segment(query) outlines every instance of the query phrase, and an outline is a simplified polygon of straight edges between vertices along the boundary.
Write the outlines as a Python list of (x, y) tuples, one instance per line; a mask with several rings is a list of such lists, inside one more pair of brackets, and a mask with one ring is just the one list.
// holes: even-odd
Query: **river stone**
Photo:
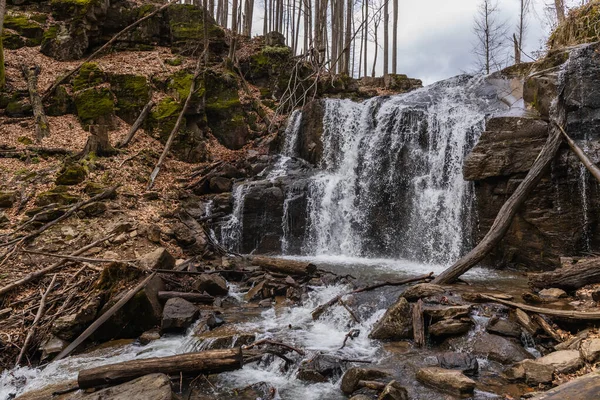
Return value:
[(472, 322), (466, 322), (458, 320), (450, 319), (444, 319), (429, 326), (428, 330), (429, 334), (436, 337), (455, 336), (461, 335), (468, 332), (472, 326)]
[(558, 373), (568, 373), (577, 370), (583, 366), (583, 361), (580, 356), (580, 352), (576, 350), (562, 350), (560, 351), (556, 351), (538, 359), (537, 361), (543, 364), (550, 365), (554, 367)]
[(68, 346), (69, 342), (61, 339), (51, 334), (48, 339), (40, 345), (40, 349), (42, 353), (41, 359), (44, 360), (51, 356), (55, 355), (59, 353)]
[(505, 364), (512, 364), (526, 359), (530, 359), (534, 357), (524, 349), (519, 342), (515, 340), (496, 335), (485, 333), (483, 333), (476, 338), (473, 344), (473, 353), (486, 356), (490, 359)]
[(515, 311), (515, 315), (518, 322), (526, 331), (533, 335), (534, 334), (540, 329), (539, 325), (532, 320), (527, 313), (523, 311), (520, 309), (516, 309)]
[(500, 318), (492, 318), (487, 325), (486, 329), (489, 333), (496, 334), (509, 337), (520, 338), (521, 334), (521, 328), (519, 324), (515, 322), (506, 319)]
[(374, 326), (369, 336), (371, 339), (388, 340), (394, 340), (410, 338), (412, 337), (413, 330), (412, 325), (412, 317), (409, 303), (404, 297), (400, 297), (397, 302), (388, 309), (383, 316)]
[(544, 364), (536, 360), (524, 360), (517, 365), (524, 369), (524, 373), (525, 381), (529, 384), (533, 385), (544, 384), (552, 382), (554, 370), (553, 366)]
[(596, 362), (600, 357), (600, 339), (590, 339), (582, 342), (580, 350), (581, 354), (585, 360), (590, 363)]
[(77, 393), (74, 397), (70, 397), (69, 400), (103, 400), (107, 399), (114, 400), (170, 400), (173, 398), (171, 388), (171, 383), (168, 375), (158, 373), (143, 376), (134, 380), (115, 386), (104, 389), (91, 394)]
[(472, 355), (467, 353), (449, 352), (445, 352), (437, 356), (437, 360), (441, 368), (448, 369), (454, 369), (459, 370), (468, 375), (472, 375), (477, 374), (479, 366), (478, 362), (476, 357)]
[(337, 380), (343, 374), (342, 365), (339, 358), (331, 355), (321, 354), (317, 354), (317, 355), (308, 360), (303, 361), (300, 366), (296, 377), (301, 380), (313, 382), (325, 382), (330, 379)]
[(387, 384), (381, 394), (379, 395), (378, 400), (409, 400), (408, 394), (407, 390), (396, 381), (393, 380)]
[(415, 301), (422, 298), (427, 297), (443, 294), (445, 292), (444, 288), (438, 285), (429, 283), (421, 283), (410, 287), (401, 295), (409, 301)]
[(532, 397), (531, 400), (583, 400), (600, 399), (600, 371), (596, 371), (576, 378), (569, 382)]
[(461, 396), (472, 394), (475, 387), (475, 381), (474, 381), (466, 376), (461, 372), (457, 370), (452, 370), (435, 367), (430, 367), (426, 368), (422, 368), (417, 372), (416, 377), (419, 382), (444, 392), (452, 394), (457, 394)]
[(465, 317), (469, 315), (471, 307), (470, 305), (465, 305), (461, 306), (428, 306), (424, 307), (423, 312), (435, 320), (444, 319), (450, 319), (454, 318)]
[(544, 289), (539, 292), (539, 296), (546, 299), (556, 299), (563, 298), (568, 296), (566, 292), (564, 290), (557, 288), (547, 288), (549, 289)]
[(201, 292), (205, 292), (212, 296), (224, 296), (228, 294), (228, 290), (227, 283), (224, 278), (217, 274), (201, 274), (194, 283), (193, 288)]
[(164, 332), (174, 331), (179, 332), (183, 331), (188, 328), (199, 315), (199, 310), (195, 305), (184, 299), (180, 298), (171, 298), (166, 303), (163, 310), (163, 314), (161, 326), (161, 330)]
[(158, 269), (166, 269), (170, 270), (174, 268), (176, 260), (165, 248), (161, 247), (153, 251), (142, 256), (139, 261), (139, 264), (141, 268), (149, 270)]
[(145, 345), (153, 341), (160, 339), (161, 335), (160, 334), (160, 330), (156, 328), (155, 328), (153, 329), (152, 329), (142, 333), (138, 339), (140, 343), (140, 344)]
[(374, 380), (379, 379), (386, 378), (389, 374), (384, 371), (375, 369), (354, 367), (347, 370), (344, 374), (342, 378), (340, 390), (347, 395), (351, 394), (357, 389), (357, 385), (360, 380)]

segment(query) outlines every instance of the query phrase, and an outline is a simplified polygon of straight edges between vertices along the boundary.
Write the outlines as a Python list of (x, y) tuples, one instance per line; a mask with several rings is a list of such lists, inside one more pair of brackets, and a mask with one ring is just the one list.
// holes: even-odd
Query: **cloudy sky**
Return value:
[[(477, 62), (473, 49), (476, 38), (473, 30), (474, 20), (482, 0), (399, 0), (398, 65), (398, 73), (404, 73), (411, 77), (422, 79), (426, 85), (464, 72), (474, 72)], [(550, 31), (548, 14), (544, 11), (546, 4), (553, 4), (554, 0), (531, 0), (532, 6), (528, 18), (528, 29), (526, 33), (524, 49), (527, 54), (541, 50)], [(506, 24), (509, 35), (516, 31), (519, 12), (520, 0), (497, 0), (499, 12), (498, 19)], [(254, 34), (262, 34), (262, 6), (258, 5), (260, 11), (254, 13)], [(376, 71), (379, 76), (382, 72), (382, 53), (380, 49)], [(565, 0), (568, 6), (580, 5), (583, 0)], [(369, 65), (372, 65), (374, 51), (371, 44)], [(509, 59), (512, 50), (508, 47), (505, 58)], [(507, 45), (511, 45), (510, 40), (507, 36), (506, 41)], [(530, 61), (524, 56), (522, 61)], [(360, 15), (360, 8), (355, 12)], [(380, 40), (383, 32), (381, 27)]]

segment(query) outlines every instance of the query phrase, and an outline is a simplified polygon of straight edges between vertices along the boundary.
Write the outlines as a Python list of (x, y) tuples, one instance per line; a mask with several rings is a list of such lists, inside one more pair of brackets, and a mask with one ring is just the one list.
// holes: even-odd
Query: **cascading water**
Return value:
[[(469, 244), (472, 194), (471, 185), (462, 179), (462, 164), (484, 127), (486, 115), (506, 108), (497, 98), (495, 90), (481, 77), (460, 76), (405, 95), (375, 98), (361, 103), (345, 100), (326, 100), (324, 109), (322, 141), (323, 149), (318, 171), (309, 177), (304, 191), (285, 189), (285, 199), (282, 204), (283, 211), (281, 241), (281, 253), (285, 255), (332, 256), (408, 259), (430, 263), (444, 263), (456, 259)], [(290, 119), (286, 130), (282, 155), (267, 177), (272, 180), (286, 175), (289, 158), (298, 155), (303, 114), (295, 112)], [(301, 254), (291, 254), (289, 243), (292, 223), (289, 216), (289, 201), (306, 195), (306, 228), (302, 239)], [(244, 190), (251, 182), (238, 185), (234, 192), (234, 213), (223, 231), (225, 235), (224, 245), (239, 251), (239, 240), (242, 235), (240, 224), (243, 219)]]

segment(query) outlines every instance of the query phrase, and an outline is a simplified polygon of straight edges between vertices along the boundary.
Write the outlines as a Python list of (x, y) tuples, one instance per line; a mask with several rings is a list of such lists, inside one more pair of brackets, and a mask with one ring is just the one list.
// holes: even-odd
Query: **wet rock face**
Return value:
[(412, 316), (409, 303), (404, 297), (400, 297), (398, 301), (388, 309), (384, 315), (374, 326), (369, 336), (371, 339), (388, 340), (394, 340), (410, 338), (412, 337)]
[(168, 300), (164, 307), (161, 328), (163, 332), (178, 332), (185, 331), (199, 315), (199, 309), (191, 303), (181, 298), (173, 298)]
[(519, 342), (513, 339), (510, 339), (500, 336), (484, 333), (476, 338), (473, 345), (473, 353), (486, 356), (491, 360), (506, 364), (516, 363), (525, 359), (531, 359), (534, 357), (524, 349)]
[[(552, 269), (559, 266), (559, 256), (577, 254), (583, 251), (595, 251), (600, 248), (600, 238), (596, 233), (595, 227), (600, 219), (600, 202), (598, 198), (598, 187), (566, 145), (558, 154), (552, 166), (517, 213), (508, 231), (501, 242), (492, 251), (487, 259), (488, 264), (504, 267), (508, 265), (528, 269)], [(541, 113), (541, 119), (507, 117), (493, 118), (488, 121), (486, 130), (464, 164), (464, 175), (466, 179), (474, 181), (477, 201), (476, 210), (479, 220), (479, 228), (475, 235), (480, 240), (488, 231), (502, 205), (515, 190), (530, 168), (546, 140), (547, 134), (544, 120), (548, 120), (550, 104), (555, 98), (558, 77), (555, 69), (525, 82), (524, 100)], [(586, 152), (594, 163), (600, 161), (600, 84), (600, 60), (595, 54), (598, 44), (571, 51), (571, 58), (564, 68), (564, 92), (566, 116), (566, 131)], [(566, 61), (565, 54), (556, 54), (547, 60), (547, 68), (558, 66)]]
[(418, 371), (416, 376), (419, 381), (427, 385), (435, 388), (441, 391), (453, 394), (462, 395), (472, 394), (475, 387), (475, 382), (457, 370), (447, 370), (442, 368), (432, 367), (424, 368)]

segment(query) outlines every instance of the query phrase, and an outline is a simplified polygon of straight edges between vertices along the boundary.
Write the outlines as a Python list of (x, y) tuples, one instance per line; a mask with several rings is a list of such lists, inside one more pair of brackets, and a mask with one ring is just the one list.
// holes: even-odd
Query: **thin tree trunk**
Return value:
[(264, 3), (264, 11), (263, 31), (263, 36), (267, 37), (266, 36), (268, 32), (268, 4), (269, 4), (268, 0), (265, 0)]
[(363, 0), (364, 2), (365, 12), (364, 21), (366, 22), (364, 25), (364, 35), (363, 39), (364, 43), (364, 55), (363, 53), (364, 59), (363, 63), (364, 67), (364, 77), (368, 77), (368, 27), (369, 25), (368, 20), (369, 16), (368, 9), (368, 0)]
[(550, 134), (546, 143), (525, 178), (514, 192), (501, 208), (492, 226), (481, 242), (466, 255), (434, 279), (433, 283), (438, 284), (449, 284), (454, 282), (463, 274), (473, 267), (485, 257), (497, 244), (502, 239), (509, 228), (516, 213), (547, 170), (555, 156), (562, 142), (562, 137), (559, 129), (551, 127)]
[(520, 50), (517, 38), (515, 34), (513, 34), (514, 52), (514, 54), (515, 64), (518, 65), (521, 63), (520, 56)]
[(119, 148), (126, 147), (130, 143), (133, 138), (135, 134), (139, 129), (154, 105), (155, 105), (154, 101), (150, 100), (144, 107), (136, 120), (132, 126), (127, 136), (123, 141), (116, 144), (116, 147)]
[(388, 83), (389, 61), (389, 19), (388, 0), (384, 0), (384, 33), (383, 56), (383, 71), (384, 81), (387, 88)]
[(5, 68), (2, 37), (3, 26), (6, 9), (6, 0), (0, 0), (0, 89), (3, 89), (5, 85)]
[(343, 72), (348, 75), (350, 70), (350, 53), (352, 36), (353, 28), (353, 0), (348, 0), (346, 6), (346, 25), (344, 49), (345, 54), (344, 59)]
[(293, 50), (293, 54), (296, 55), (298, 50), (299, 44), (299, 36), (300, 22), (302, 14), (303, 0), (298, 0), (298, 9), (296, 25), (295, 30), (294, 46)]
[(392, 50), (392, 73), (397, 75), (397, 49), (398, 43), (397, 45), (398, 33), (398, 21), (399, 13), (398, 4), (398, 0), (393, 0), (393, 27)]
[(562, 23), (565, 19), (565, 14), (564, 1), (562, 0), (555, 0), (555, 4), (557, 19), (559, 23)]
[(376, 71), (376, 67), (378, 52), (378, 41), (377, 24), (374, 30), (374, 36), (375, 48), (373, 64), (372, 68), (371, 75), (374, 79)]
[(27, 67), (22, 65), (22, 72), (27, 81), (27, 84), (36, 125), (36, 140), (39, 144), (43, 138), (50, 136), (50, 132), (48, 119), (44, 111), (44, 108), (38, 90), (38, 78), (40, 70), (39, 66)]

